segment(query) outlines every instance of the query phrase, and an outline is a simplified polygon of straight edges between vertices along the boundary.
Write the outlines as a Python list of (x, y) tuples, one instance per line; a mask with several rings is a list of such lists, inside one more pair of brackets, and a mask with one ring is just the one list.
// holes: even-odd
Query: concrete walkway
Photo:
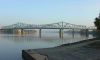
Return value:
[[(99, 41), (100, 41), (100, 40), (95, 40), (97, 41), (92, 41), (81, 43), (71, 45), (67, 46), (63, 46), (51, 48), (37, 49), (24, 50), (29, 54), (39, 54), (46, 57), (42, 58), (44, 60), (94, 60), (95, 59), (96, 60), (100, 58), (100, 50), (95, 49), (91, 48), (87, 48), (83, 47), (81, 49), (81, 46), (84, 46), (89, 44), (92, 43)], [(39, 58), (41, 57), (36, 57)]]

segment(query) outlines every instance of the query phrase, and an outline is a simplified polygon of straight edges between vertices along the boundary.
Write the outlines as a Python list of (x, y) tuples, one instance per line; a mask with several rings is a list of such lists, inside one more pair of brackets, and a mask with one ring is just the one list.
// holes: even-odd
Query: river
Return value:
[(22, 55), (22, 50), (31, 49), (45, 48), (54, 47), (64, 44), (71, 43), (87, 39), (89, 39), (93, 38), (93, 35), (89, 34), (89, 36), (84, 35), (86, 34), (74, 33), (74, 35), (71, 33), (64, 33), (63, 37), (59, 37), (59, 33), (50, 33), (44, 32), (40, 35), (42, 36), (40, 38), (39, 33), (31, 34), (25, 34), (21, 35), (15, 34), (0, 34), (0, 60), (23, 60)]

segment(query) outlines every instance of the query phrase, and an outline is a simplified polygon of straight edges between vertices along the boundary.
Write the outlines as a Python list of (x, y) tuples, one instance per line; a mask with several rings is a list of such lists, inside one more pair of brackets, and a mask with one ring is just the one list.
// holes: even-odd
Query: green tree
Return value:
[(96, 16), (94, 23), (97, 28), (97, 30), (99, 30), (100, 32), (100, 17), (97, 18)]

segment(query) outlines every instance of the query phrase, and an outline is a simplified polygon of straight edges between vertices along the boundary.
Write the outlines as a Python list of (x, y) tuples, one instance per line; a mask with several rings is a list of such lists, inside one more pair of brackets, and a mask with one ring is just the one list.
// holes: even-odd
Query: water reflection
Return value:
[(39, 34), (40, 33), (35, 33), (33, 34), (20, 34), (22, 35), (14, 34), (0, 34), (0, 54), (1, 52), (0, 56), (0, 60), (14, 60), (16, 57), (16, 60), (23, 60), (21, 56), (22, 54), (22, 50), (29, 49), (44, 48), (53, 47), (58, 46), (64, 44), (76, 42), (91, 38), (93, 38), (93, 36), (94, 35), (90, 34), (87, 36), (84, 34), (74, 33), (74, 37), (72, 33), (65, 33), (64, 32), (63, 37), (59, 37), (59, 33), (42, 33), (40, 37)]
[[(6, 36), (4, 36), (2, 35), (1, 39), (3, 39), (9, 41), (17, 42), (17, 43), (24, 43), (24, 42), (27, 42), (28, 43), (28, 42), (33, 42), (33, 43), (36, 43), (36, 42), (46, 42), (46, 43), (58, 43), (58, 44), (67, 44), (68, 43), (78, 42), (78, 41), (81, 41), (86, 39), (93, 38), (93, 36), (92, 35), (89, 35), (89, 37), (86, 36), (85, 35), (80, 35), (80, 34), (74, 34), (74, 38), (72, 34), (64, 34), (62, 38), (58, 36), (59, 37), (55, 36), (57, 33), (56, 34), (53, 34), (52, 38), (51, 36), (47, 36), (48, 35), (42, 34), (41, 38), (40, 36), (33, 36), (31, 34), (28, 34), (28, 35), (21, 35), (19, 36), (19, 35), (16, 35), (14, 36), (14, 35), (6, 35)], [(50, 34), (49, 35), (50, 35)], [(52, 35), (52, 34), (51, 34)], [(46, 36), (46, 37), (45, 37)], [(63, 41), (63, 42), (62, 42)]]

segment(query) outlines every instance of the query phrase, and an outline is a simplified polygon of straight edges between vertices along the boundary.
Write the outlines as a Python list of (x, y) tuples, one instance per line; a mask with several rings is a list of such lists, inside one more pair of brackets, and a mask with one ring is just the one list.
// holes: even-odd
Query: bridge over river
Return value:
[(92, 26), (91, 27), (87, 27), (84, 25), (77, 25), (64, 22), (53, 23), (49, 24), (43, 24), (39, 25), (31, 24), (27, 24), (18, 22), (18, 23), (13, 24), (8, 26), (3, 26), (0, 30), (7, 31), (9, 30), (13, 32), (14, 29), (20, 29), (22, 34), (24, 34), (24, 29), (39, 29), (39, 33), (41, 36), (41, 29), (59, 29), (60, 31), (59, 32), (61, 36), (61, 32), (63, 34), (64, 33), (63, 29), (72, 29), (73, 30), (73, 34), (75, 29), (78, 30), (82, 30), (86, 33), (89, 31), (87, 30), (91, 30), (95, 31), (96, 29), (96, 27)]

